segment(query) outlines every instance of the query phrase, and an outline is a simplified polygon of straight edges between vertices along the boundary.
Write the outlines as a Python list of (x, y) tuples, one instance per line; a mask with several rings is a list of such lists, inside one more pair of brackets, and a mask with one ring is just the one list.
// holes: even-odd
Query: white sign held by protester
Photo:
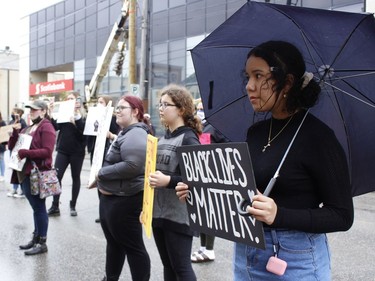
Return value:
[(8, 126), (4, 126), (0, 127), (0, 143), (4, 142), (8, 142), (10, 137), (11, 132), (12, 134), (13, 129), (13, 125), (6, 125)]
[(90, 188), (95, 187), (95, 176), (102, 166), (107, 136), (109, 130), (112, 117), (114, 108), (113, 109), (111, 100), (102, 112), (102, 116), (98, 116), (98, 120), (99, 124), (95, 145), (93, 159), (91, 168), (90, 173), (88, 187)]
[(106, 115), (106, 107), (101, 106), (97, 106), (95, 107), (90, 107), (87, 114), (86, 119), (84, 131), (83, 133), (84, 135), (97, 136), (99, 129), (101, 116)]
[(14, 148), (13, 149), (10, 157), (9, 164), (8, 166), (13, 169), (17, 171), (22, 171), (24, 165), (26, 161), (26, 158), (25, 158), (21, 160), (18, 159), (18, 151), (21, 149), (29, 149), (32, 141), (32, 137), (30, 135), (24, 134), (19, 134), (19, 136)]
[(60, 103), (55, 103), (55, 107), (52, 113), (53, 118), (57, 120), (57, 123), (64, 123), (71, 122), (71, 117), (75, 116), (74, 115), (75, 105), (75, 100), (67, 100), (69, 101), (58, 102)]

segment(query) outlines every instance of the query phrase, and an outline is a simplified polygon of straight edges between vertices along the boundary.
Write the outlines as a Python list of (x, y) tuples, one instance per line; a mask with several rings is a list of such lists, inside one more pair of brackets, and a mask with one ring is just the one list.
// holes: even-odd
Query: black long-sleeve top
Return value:
[(56, 143), (56, 150), (59, 152), (70, 155), (80, 155), (84, 156), (85, 154), (86, 141), (86, 137), (83, 133), (85, 125), (85, 119), (81, 118), (77, 120), (75, 120), (75, 124), (70, 122), (62, 123), (58, 123), (53, 119), (51, 120), (54, 127), (56, 131), (59, 131), (58, 136)]
[[(322, 233), (348, 230), (353, 222), (354, 215), (350, 181), (347, 160), (343, 149), (333, 132), (328, 126), (312, 115), (308, 114), (293, 144), (281, 169), (275, 185), (269, 196), (274, 199), (278, 208), (274, 223), (269, 227), (303, 231), (314, 233)], [(290, 122), (280, 134), (271, 142), (271, 146), (262, 152), (263, 147), (267, 144), (270, 128), (270, 119), (254, 124), (248, 131), (247, 140), (252, 160), (257, 187), (262, 193), (269, 181), (274, 175), (288, 146), (304, 116), (305, 111), (300, 111), (294, 115)], [(281, 130), (289, 119), (279, 120), (273, 118), (271, 139)]]

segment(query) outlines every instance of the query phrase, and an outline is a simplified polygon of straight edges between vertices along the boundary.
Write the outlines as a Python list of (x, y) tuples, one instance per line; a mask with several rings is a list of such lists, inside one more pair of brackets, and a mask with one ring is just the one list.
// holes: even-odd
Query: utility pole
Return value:
[(140, 98), (146, 100), (148, 100), (148, 62), (149, 56), (148, 58), (149, 50), (148, 32), (149, 30), (149, 0), (144, 0), (143, 2), (142, 17), (142, 22), (141, 26), (142, 30), (141, 37), (141, 50), (140, 73)]
[(130, 0), (129, 5), (129, 90), (131, 84), (136, 84), (137, 82), (136, 72), (137, 74), (136, 65), (136, 13), (136, 0)]

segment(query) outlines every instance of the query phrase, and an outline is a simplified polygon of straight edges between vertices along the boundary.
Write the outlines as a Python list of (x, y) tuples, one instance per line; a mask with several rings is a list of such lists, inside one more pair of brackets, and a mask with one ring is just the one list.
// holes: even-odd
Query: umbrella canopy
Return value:
[(193, 49), (191, 51), (194, 65), (207, 120), (232, 141), (245, 141), (247, 129), (255, 122), (253, 111), (246, 93), (244, 71), (247, 53), (254, 47), (268, 40), (281, 40), (290, 42), (299, 48), (305, 59), (307, 71), (312, 72), (322, 87), (322, 94), (317, 105), (311, 109), (311, 112), (332, 128), (335, 132), (347, 155), (352, 180), (353, 196), (362, 194), (375, 190), (375, 128), (375, 20), (372, 14), (360, 14), (253, 2), (249, 1), (241, 8)]

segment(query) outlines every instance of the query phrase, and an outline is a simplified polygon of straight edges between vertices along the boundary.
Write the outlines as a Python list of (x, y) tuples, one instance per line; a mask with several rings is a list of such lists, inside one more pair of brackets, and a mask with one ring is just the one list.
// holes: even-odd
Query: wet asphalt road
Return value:
[[(5, 181), (0, 183), (0, 235), (1, 239), (0, 256), (0, 281), (90, 281), (101, 280), (104, 275), (105, 249), (105, 240), (100, 225), (94, 222), (98, 215), (98, 199), (96, 190), (89, 190), (84, 187), (88, 181), (90, 164), (88, 156), (86, 156), (81, 177), (82, 185), (77, 205), (78, 217), (71, 217), (69, 213), (69, 204), (71, 189), (70, 169), (67, 170), (63, 181), (63, 192), (61, 196), (61, 216), (50, 218), (48, 237), (48, 253), (29, 257), (24, 255), (22, 251), (18, 249), (18, 245), (28, 241), (32, 230), (32, 211), (26, 199), (6, 197), (10, 185)], [(368, 281), (375, 281), (375, 248), (374, 244), (375, 234), (375, 193), (370, 193), (355, 198), (355, 223), (349, 232), (329, 234), (329, 238), (332, 255), (332, 280), (337, 281), (351, 280)], [(232, 265), (233, 243), (222, 239), (216, 238), (215, 247), (216, 261), (203, 264), (193, 264), (198, 280), (232, 280)], [(144, 238), (151, 260), (151, 281), (163, 280), (161, 263), (153, 239)], [(127, 264), (125, 264), (120, 280), (131, 280)], [(199, 239), (194, 238), (194, 251), (199, 245)], [(51, 198), (47, 198), (47, 208), (51, 203)]]

